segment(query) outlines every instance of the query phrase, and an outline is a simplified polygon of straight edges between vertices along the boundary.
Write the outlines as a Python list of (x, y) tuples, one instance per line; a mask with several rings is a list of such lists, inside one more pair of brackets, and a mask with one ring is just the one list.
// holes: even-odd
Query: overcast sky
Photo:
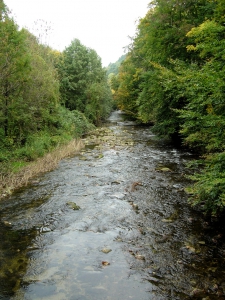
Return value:
[[(111, 62), (115, 62), (120, 56), (124, 54), (124, 49), (130, 42), (129, 36), (134, 37), (138, 19), (144, 17), (148, 10), (148, 4), (151, 0), (3, 0), (11, 11), (16, 22), (20, 26), (28, 28), (30, 32), (34, 33), (41, 24), (45, 24), (52, 29), (48, 30), (47, 38), (42, 31), (43, 42), (47, 42), (52, 48), (63, 51), (65, 47), (69, 46), (71, 42), (74, 38), (78, 38), (82, 44), (95, 50), (102, 59), (103, 66), (107, 66)], [(35, 22), (40, 25), (35, 25)]]

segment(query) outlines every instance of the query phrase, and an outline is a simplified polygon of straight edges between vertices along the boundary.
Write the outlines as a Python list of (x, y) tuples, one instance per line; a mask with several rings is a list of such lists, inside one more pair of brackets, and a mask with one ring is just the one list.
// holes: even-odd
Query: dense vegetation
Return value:
[(33, 35), (29, 31), (24, 29), (20, 30), (15, 22), (10, 16), (8, 9), (2, 0), (0, 0), (0, 116), (0, 176), (10, 171), (16, 171), (18, 167), (43, 155), (58, 145), (62, 144), (80, 136), (101, 122), (110, 112), (112, 105), (111, 91), (107, 83), (106, 71), (102, 68), (101, 60), (95, 51), (86, 47), (78, 40), (74, 40), (62, 53), (58, 52), (43, 44)]
[(135, 37), (125, 60), (122, 64), (119, 74), (114, 80), (112, 87), (115, 91), (114, 97), (119, 107), (132, 115), (142, 122), (154, 124), (154, 129), (157, 134), (179, 140), (185, 145), (197, 151), (201, 158), (193, 163), (195, 173), (191, 178), (195, 183), (187, 190), (190, 194), (190, 202), (194, 205), (198, 204), (207, 212), (214, 215), (219, 214), (225, 210), (225, 97), (225, 0), (155, 0), (150, 3), (148, 12), (145, 17), (140, 20)]
[[(124, 54), (114, 63), (110, 63), (107, 68), (106, 70), (107, 72), (108, 80), (109, 86), (110, 84), (112, 94), (114, 94), (118, 87), (117, 82), (118, 82), (117, 77), (118, 77), (119, 69), (121, 65), (121, 63), (125, 60), (126, 56), (126, 54)], [(114, 107), (116, 107), (115, 103), (114, 102)]]
[(122, 55), (116, 62), (112, 63), (110, 63), (106, 69), (107, 71), (107, 76), (117, 75), (119, 72), (119, 68), (121, 64), (125, 59), (126, 58), (126, 54)]

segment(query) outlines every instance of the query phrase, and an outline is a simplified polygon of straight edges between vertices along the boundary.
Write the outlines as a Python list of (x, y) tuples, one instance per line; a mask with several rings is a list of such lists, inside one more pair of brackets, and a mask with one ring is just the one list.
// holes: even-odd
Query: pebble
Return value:
[(106, 261), (102, 261), (102, 265), (105, 266), (111, 265), (110, 264), (110, 263)]
[(112, 251), (112, 249), (108, 248), (104, 248), (100, 251), (106, 254)]
[(135, 258), (141, 260), (145, 260), (145, 257), (143, 255), (137, 254), (136, 253)]

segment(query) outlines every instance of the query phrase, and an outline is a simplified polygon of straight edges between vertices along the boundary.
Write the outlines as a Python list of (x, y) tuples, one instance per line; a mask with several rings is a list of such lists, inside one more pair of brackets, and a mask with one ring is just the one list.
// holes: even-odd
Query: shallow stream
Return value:
[(185, 177), (185, 163), (194, 158), (191, 153), (179, 150), (161, 141), (151, 132), (151, 128), (138, 126), (132, 122), (123, 120), (123, 115), (119, 112), (114, 112), (109, 119), (109, 123), (84, 139), (85, 149), (77, 156), (63, 160), (57, 169), (33, 180), (30, 186), (17, 192), (10, 197), (0, 202), (0, 300), (29, 300), (43, 299), (48, 300), (110, 300), (147, 299), (151, 300), (180, 299), (225, 299), (225, 248), (223, 228), (204, 219), (200, 213), (190, 208), (184, 189), (188, 183)]

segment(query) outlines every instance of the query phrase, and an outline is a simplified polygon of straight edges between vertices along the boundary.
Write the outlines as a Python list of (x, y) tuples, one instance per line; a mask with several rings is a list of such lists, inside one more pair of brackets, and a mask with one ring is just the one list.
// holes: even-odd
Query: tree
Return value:
[[(115, 92), (114, 98), (118, 106), (121, 110), (123, 110), (129, 114), (134, 116), (137, 115), (137, 106), (136, 102), (138, 95), (140, 91), (139, 87), (140, 79), (139, 72), (140, 70), (135, 68), (135, 66), (130, 55), (128, 55), (121, 65), (117, 84), (118, 88)], [(113, 87), (116, 88), (116, 85)]]
[(194, 181), (194, 185), (188, 189), (191, 194), (190, 201), (193, 205), (202, 204), (206, 212), (213, 214), (218, 214), (225, 210), (225, 174), (224, 170), (225, 158), (225, 145), (224, 141), (225, 137), (225, 106), (224, 99), (225, 87), (224, 80), (225, 76), (224, 67), (224, 62), (225, 28), (214, 20), (207, 20), (197, 27), (192, 29), (187, 35), (191, 38), (192, 43), (187, 48), (190, 52), (194, 52), (199, 56), (200, 64), (193, 65), (183, 76), (186, 80), (184, 82), (186, 89), (187, 102), (184, 108), (180, 112), (180, 118), (184, 120), (181, 130), (185, 143), (191, 147), (197, 149), (205, 157), (197, 162), (201, 167), (194, 175), (190, 177)]
[(85, 110), (85, 114), (89, 120), (90, 120), (97, 125), (99, 125), (103, 119), (107, 116), (108, 116), (111, 111), (112, 105), (112, 101), (111, 92), (109, 87), (107, 84), (106, 79), (105, 77), (105, 81), (99, 82), (94, 83), (90, 85), (86, 91), (87, 101), (86, 107)]
[(88, 74), (89, 70), (91, 76), (93, 71), (89, 65), (90, 63), (88, 50), (77, 38), (71, 42), (70, 46), (65, 49), (59, 66), (59, 70), (61, 83), (60, 89), (63, 101), (66, 107), (72, 110), (76, 109), (84, 113), (86, 102), (85, 91), (87, 87), (90, 82)]
[(24, 29), (26, 36), (26, 42), (29, 47), (29, 54), (31, 58), (30, 64), (31, 68), (29, 78), (23, 92), (23, 100), (28, 110), (24, 108), (24, 113), (27, 112), (28, 119), (23, 117), (23, 122), (27, 121), (23, 128), (26, 136), (30, 132), (34, 132), (48, 128), (50, 129), (54, 122), (54, 116), (60, 103), (59, 83), (57, 71), (55, 67), (55, 62), (57, 59), (57, 55), (55, 59), (55, 52), (50, 47), (39, 44), (35, 36)]
[(105, 107), (111, 107), (112, 103), (108, 91), (109, 91), (106, 79), (106, 73), (102, 66), (100, 57), (97, 55), (96, 51), (81, 44), (79, 40), (76, 39), (71, 42), (70, 46), (66, 48), (58, 65), (58, 68), (61, 82), (60, 89), (63, 102), (66, 107), (71, 110), (77, 110), (86, 114), (87, 117), (93, 122), (97, 123), (109, 113), (109, 109)]
[(119, 72), (119, 68), (121, 64), (125, 59), (126, 58), (126, 54), (122, 55), (115, 63), (110, 63), (106, 69), (107, 73), (107, 77), (108, 76), (111, 74), (117, 75)]
[(17, 129), (16, 119), (19, 114), (15, 112), (15, 108), (20, 106), (22, 93), (30, 72), (30, 59), (27, 50), (26, 37), (23, 31), (19, 31), (17, 26), (12, 19), (9, 18), (3, 2), (1, 0), (0, 5), (0, 41), (1, 39), (0, 48), (0, 102), (1, 106), (0, 113), (0, 124), (2, 129), (1, 134), (3, 139), (7, 138), (8, 140), (16, 138), (17, 133), (15, 129)]

